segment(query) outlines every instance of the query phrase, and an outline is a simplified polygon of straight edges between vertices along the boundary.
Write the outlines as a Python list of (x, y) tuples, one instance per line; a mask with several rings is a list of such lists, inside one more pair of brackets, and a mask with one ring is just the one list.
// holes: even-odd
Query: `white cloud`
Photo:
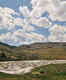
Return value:
[(50, 23), (48, 19), (44, 17), (40, 17), (40, 19), (33, 18), (35, 19), (32, 20), (32, 24), (34, 24), (39, 27), (46, 28), (52, 27), (51, 26), (51, 21)]
[[(48, 12), (50, 13), (50, 17), (54, 20), (57, 20), (62, 21), (66, 20), (66, 13), (65, 15), (66, 11), (65, 9), (66, 7), (66, 2), (63, 3), (61, 0), (53, 0), (55, 1), (51, 0), (50, 3), (49, 8), (50, 8)], [(51, 9), (51, 7), (52, 7), (52, 8)]]
[(65, 38), (66, 34), (66, 27), (62, 26), (55, 25), (49, 29), (50, 33), (49, 38), (48, 36), (48, 41), (55, 42), (62, 42), (66, 41), (66, 36)]
[(35, 0), (32, 0), (31, 3), (33, 8), (32, 15), (35, 16), (35, 15), (40, 17), (42, 14), (43, 13), (46, 11), (48, 11), (50, 13), (50, 17), (54, 20), (57, 20), (55, 19), (62, 21), (62, 20), (66, 20), (66, 1), (60, 0), (37, 0), (39, 1)]
[(49, 29), (51, 33), (56, 33), (61, 32), (62, 33), (66, 32), (66, 27), (64, 26), (55, 25)]
[(17, 18), (15, 18), (14, 22), (15, 26), (19, 26), (23, 28), (24, 31), (30, 31), (28, 32), (34, 31), (34, 27), (29, 24), (28, 25), (28, 21), (27, 23), (25, 19)]
[(26, 25), (24, 25), (23, 30), (26, 31), (31, 32), (35, 30), (36, 29), (32, 26), (28, 24)]
[(4, 14), (5, 15), (6, 15), (9, 14), (7, 15), (13, 14), (17, 14), (13, 9), (6, 7), (2, 8), (1, 6), (0, 8), (0, 12)]
[(16, 15), (17, 13), (13, 10), (9, 8), (4, 8), (0, 7), (0, 29), (7, 28), (5, 29), (10, 29), (14, 27), (15, 26), (14, 23), (14, 17), (11, 15), (14, 14)]
[[(20, 5), (21, 10), (20, 12), (24, 14), (24, 20), (23, 18), (24, 22), (24, 28), (26, 24), (28, 26), (30, 24), (35, 24), (36, 26), (46, 28), (51, 27), (51, 21), (50, 23), (48, 19), (44, 17), (45, 18), (41, 17), (42, 15), (41, 14), (45, 11), (42, 10), (43, 8), (38, 7), (40, 8), (36, 7), (30, 12), (27, 11), (29, 11), (27, 7), (26, 6), (26, 10), (25, 7), (22, 7), (22, 9)], [(38, 11), (37, 12), (37, 10), (38, 10)]]
[(50, 13), (50, 17), (54, 20), (57, 20), (62, 21), (66, 20), (66, 13), (65, 15), (66, 11), (65, 9), (66, 7), (66, 2), (62, 3), (64, 2), (60, 0), (53, 0), (55, 1), (51, 0), (50, 1), (50, 3), (49, 8), (50, 8), (48, 12)]
[(15, 45), (13, 44), (17, 45), (16, 43), (18, 42), (18, 46), (20, 44), (29, 44), (35, 42), (46, 42), (47, 41), (45, 37), (41, 34), (35, 33), (36, 32), (32, 32), (28, 33), (23, 31), (25, 30), (20, 29), (18, 30), (13, 32), (9, 32), (5, 34), (1, 34), (0, 36), (0, 40), (1, 42), (10, 43), (8, 44)]
[(14, 24), (18, 26), (22, 26), (23, 28), (24, 24), (24, 20), (21, 18), (15, 18), (14, 20)]
[[(61, 41), (66, 41), (66, 27), (62, 26), (64, 27), (57, 25), (51, 26), (52, 23), (47, 19), (49, 18), (43, 17), (42, 18), (42, 14), (46, 11), (48, 11), (49, 15), (50, 18), (51, 16), (51, 19), (56, 20), (63, 21), (61, 20), (66, 20), (66, 9), (65, 11), (66, 6), (66, 2), (61, 0), (37, 0), (39, 1), (35, 0), (32, 0), (31, 2), (32, 6), (32, 10), (31, 12), (27, 6), (20, 6), (19, 9), (19, 13), (16, 12), (12, 9), (5, 7), (4, 8), (0, 7), (0, 29), (6, 28), (6, 29), (10, 30), (16, 26), (22, 27), (22, 29), (20, 29), (16, 31), (16, 30), (13, 32), (8, 32), (5, 34), (1, 34), (0, 37), (0, 41), (9, 42), (7, 43), (11, 42), (11, 44), (17, 44), (15, 43), (22, 44), (37, 42), (46, 42), (47, 40), (47, 38), (43, 35), (41, 33), (39, 34), (36, 32), (34, 32), (35, 28), (34, 26), (35, 24), (37, 28), (38, 27), (43, 28), (48, 28), (50, 33), (50, 36), (48, 37), (48, 41), (53, 41), (51, 42), (56, 41), (56, 42)], [(13, 15), (17, 15), (18, 17), (15, 18)], [(24, 18), (19, 17), (22, 16), (23, 14)], [(34, 25), (32, 25), (33, 23)], [(21, 16), (18, 16), (19, 15)]]
[(45, 12), (48, 5), (48, 0), (37, 0), (39, 1), (35, 0), (32, 0), (31, 2), (33, 9), (31, 13), (32, 16), (35, 17), (39, 17)]
[[(20, 13), (22, 13), (24, 15), (24, 19), (20, 18), (19, 16), (15, 18), (15, 17), (11, 15), (18, 15), (19, 13), (17, 13), (12, 9), (5, 7), (4, 8), (0, 7), (0, 29), (6, 29), (10, 30), (16, 26), (19, 26), (23, 28), (24, 29), (20, 29), (16, 31), (16, 30), (13, 32), (1, 33), (0, 36), (0, 41), (3, 42), (11, 44), (16, 44), (18, 41), (18, 44), (22, 44), (35, 42), (39, 42), (46, 41), (45, 35), (44, 37), (42, 34), (39, 34), (35, 32), (32, 32), (36, 29), (31, 25), (33, 18), (32, 12), (30, 12), (28, 8), (25, 6), (24, 7), (20, 7)], [(44, 26), (42, 21), (43, 21), (40, 17), (39, 21), (37, 18), (38, 22), (36, 22), (37, 24), (35, 25), (40, 25), (37, 23), (41, 23), (40, 26)], [(34, 25), (34, 22), (33, 23)]]
[(20, 42), (24, 43), (23, 42), (25, 43), (26, 42), (30, 44), (30, 43), (35, 42), (39, 42), (46, 41), (46, 38), (41, 34), (40, 34), (33, 32), (28, 33), (23, 31), (24, 30), (19, 29), (21, 30), (19, 30), (15, 32), (14, 33), (14, 34), (16, 37), (17, 38), (21, 41)]
[(30, 12), (28, 8), (26, 7), (28, 6), (21, 7), (20, 5), (19, 9), (20, 13), (25, 17), (29, 17)]

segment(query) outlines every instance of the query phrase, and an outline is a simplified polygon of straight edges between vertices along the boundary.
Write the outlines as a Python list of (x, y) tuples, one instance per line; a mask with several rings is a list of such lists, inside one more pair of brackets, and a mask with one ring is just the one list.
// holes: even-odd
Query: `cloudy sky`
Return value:
[(18, 46), (24, 44), (28, 44), (36, 42), (66, 42), (66, 0), (0, 0), (0, 42), (3, 42), (11, 45), (15, 45)]

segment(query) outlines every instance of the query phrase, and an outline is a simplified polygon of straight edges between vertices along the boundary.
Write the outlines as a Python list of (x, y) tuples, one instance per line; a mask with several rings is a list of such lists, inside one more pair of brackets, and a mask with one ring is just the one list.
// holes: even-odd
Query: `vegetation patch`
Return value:
[(22, 75), (12, 75), (1, 73), (0, 74), (0, 80), (66, 80), (66, 64), (51, 64), (49, 65), (40, 67), (33, 69), (31, 73), (26, 74)]

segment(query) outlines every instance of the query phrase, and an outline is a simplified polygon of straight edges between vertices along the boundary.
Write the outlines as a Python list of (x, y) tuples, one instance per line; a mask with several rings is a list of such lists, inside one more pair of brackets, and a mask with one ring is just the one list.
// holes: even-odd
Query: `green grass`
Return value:
[(0, 74), (0, 80), (66, 80), (66, 64), (49, 64), (51, 65), (44, 66), (37, 68), (36, 67), (33, 71), (32, 69), (32, 72), (24, 75), (12, 75), (1, 73)]

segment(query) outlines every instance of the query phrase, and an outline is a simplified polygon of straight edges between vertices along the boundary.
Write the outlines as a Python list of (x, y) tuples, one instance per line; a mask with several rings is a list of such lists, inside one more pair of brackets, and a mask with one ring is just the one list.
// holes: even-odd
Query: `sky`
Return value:
[(66, 42), (66, 0), (0, 0), (0, 42), (6, 43), (10, 45), (14, 45), (17, 46), (25, 44), (29, 44), (39, 42)]

